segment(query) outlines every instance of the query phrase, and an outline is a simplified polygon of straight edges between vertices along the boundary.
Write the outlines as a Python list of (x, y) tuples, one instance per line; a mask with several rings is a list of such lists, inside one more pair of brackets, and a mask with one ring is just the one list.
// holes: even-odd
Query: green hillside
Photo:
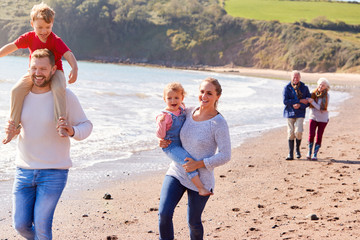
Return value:
[(331, 21), (342, 21), (348, 24), (360, 24), (360, 19), (359, 15), (360, 11), (360, 4), (343, 2), (316, 1), (272, 0), (225, 0), (224, 3), (227, 13), (235, 17), (240, 17), (261, 20), (277, 20), (284, 23), (295, 23), (293, 22), (304, 20), (308, 22), (320, 16), (324, 16)]
[[(310, 23), (297, 19), (297, 23), (282, 23), (273, 19), (270, 21), (233, 17), (226, 12), (218, 0), (70, 0), (48, 0), (47, 3), (55, 9), (56, 15), (53, 31), (62, 38), (74, 53), (77, 59), (124, 63), (141, 63), (183, 67), (220, 66), (228, 65), (286, 70), (298, 69), (309, 72), (360, 72), (360, 25), (350, 25), (343, 22), (332, 22), (320, 16)], [(22, 0), (3, 0), (0, 4), (0, 46), (12, 41), (22, 34), (31, 30), (29, 22), (29, 14), (34, 2)], [(357, 8), (357, 4), (342, 3), (341, 6), (350, 5)], [(26, 54), (28, 51), (16, 51), (16, 54)], [(313, 2), (299, 2), (303, 4), (313, 4)]]

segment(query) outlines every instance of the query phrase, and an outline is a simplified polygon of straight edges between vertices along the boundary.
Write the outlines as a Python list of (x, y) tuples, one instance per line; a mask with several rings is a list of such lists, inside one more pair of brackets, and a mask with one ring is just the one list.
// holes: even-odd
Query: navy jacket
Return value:
[[(295, 91), (290, 82), (290, 83), (285, 86), (283, 92), (283, 102), (285, 106), (284, 110), (283, 115), (286, 118), (305, 118), (306, 109), (309, 105), (310, 104), (306, 104), (300, 103), (300, 99), (298, 99)], [(302, 94), (302, 99), (310, 98), (312, 96), (311, 95), (308, 88), (304, 83), (300, 82), (300, 88), (299, 88)], [(296, 104), (299, 103), (301, 105), (299, 109), (294, 109), (292, 104)]]

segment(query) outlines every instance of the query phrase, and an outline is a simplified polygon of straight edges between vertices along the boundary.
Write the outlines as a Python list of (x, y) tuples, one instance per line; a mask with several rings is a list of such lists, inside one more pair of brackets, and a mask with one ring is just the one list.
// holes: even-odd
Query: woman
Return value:
[[(226, 121), (223, 117), (217, 110), (217, 104), (222, 92), (221, 86), (217, 80), (213, 78), (208, 78), (202, 81), (199, 90), (199, 102), (200, 106), (194, 109), (187, 109), (186, 120), (180, 132), (180, 139), (185, 150), (196, 159), (187, 158), (187, 164), (181, 165), (173, 161), (170, 165), (164, 180), (161, 192), (159, 208), (159, 224), (160, 240), (174, 239), (174, 233), (172, 219), (175, 208), (186, 190), (188, 197), (188, 213), (187, 218), (190, 231), (190, 239), (195, 240), (199, 240), (203, 239), (203, 228), (201, 218), (202, 213), (210, 196), (200, 196), (195, 186), (187, 176), (186, 172), (190, 172), (198, 170), (200, 178), (206, 189), (213, 191), (215, 183), (214, 174), (214, 168), (224, 164), (230, 160), (231, 150), (229, 131)], [(165, 140), (160, 142), (161, 147), (166, 147), (170, 143)]]
[[(307, 155), (307, 159), (317, 160), (317, 156), (320, 146), (321, 148), (322, 137), (326, 126), (329, 120), (329, 114), (327, 110), (330, 96), (329, 96), (328, 92), (330, 88), (329, 81), (325, 78), (320, 78), (317, 83), (317, 88), (313, 92), (308, 100), (310, 104), (309, 129), (309, 137), (308, 142), (309, 150)], [(311, 159), (312, 150), (313, 148), (315, 135), (317, 136), (315, 145), (314, 150), (313, 156)]]

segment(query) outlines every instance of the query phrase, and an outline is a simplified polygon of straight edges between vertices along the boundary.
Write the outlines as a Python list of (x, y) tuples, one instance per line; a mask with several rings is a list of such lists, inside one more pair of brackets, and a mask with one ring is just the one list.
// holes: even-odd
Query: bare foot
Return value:
[(58, 134), (62, 137), (68, 137), (68, 135), (67, 131), (63, 128), (60, 127), (58, 130)]
[(204, 188), (200, 188), (199, 191), (199, 195), (202, 196), (208, 196), (213, 195), (213, 192), (210, 191)]
[(2, 141), (3, 144), (6, 144), (10, 142), (16, 135), (16, 133), (14, 132), (10, 132), (6, 134), (6, 136)]

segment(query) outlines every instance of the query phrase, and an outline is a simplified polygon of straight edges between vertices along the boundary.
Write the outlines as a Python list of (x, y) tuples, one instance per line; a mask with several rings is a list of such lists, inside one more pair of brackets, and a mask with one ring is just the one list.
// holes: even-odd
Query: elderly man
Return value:
[[(13, 217), (14, 227), (20, 235), (27, 239), (52, 239), (52, 222), (55, 209), (59, 199), (66, 184), (69, 168), (73, 165), (70, 156), (70, 137), (76, 140), (82, 140), (88, 137), (92, 130), (92, 124), (87, 118), (76, 96), (68, 89), (66, 90), (67, 112), (68, 120), (61, 119), (57, 122), (54, 121), (53, 98), (50, 86), (51, 79), (56, 70), (54, 55), (47, 49), (40, 49), (33, 52), (31, 56), (30, 67), (29, 71), (33, 84), (31, 91), (25, 98), (21, 118), (21, 129), (16, 129), (13, 122), (9, 122), (6, 131), (9, 132), (13, 131), (16, 135), (19, 134), (17, 155), (16, 158), (16, 173), (13, 190)], [(67, 132), (69, 137), (63, 138), (58, 135), (56, 128), (61, 128)]]
[(301, 158), (300, 148), (303, 130), (303, 124), (307, 107), (309, 106), (307, 99), (311, 97), (308, 87), (304, 83), (300, 81), (301, 77), (300, 72), (295, 70), (291, 75), (291, 79), (290, 83), (285, 86), (283, 92), (283, 102), (285, 106), (283, 114), (284, 117), (287, 118), (288, 128), (288, 139), (289, 153), (286, 160), (293, 160), (294, 158), (293, 151), (294, 153), (294, 142), (296, 139), (296, 157)]

